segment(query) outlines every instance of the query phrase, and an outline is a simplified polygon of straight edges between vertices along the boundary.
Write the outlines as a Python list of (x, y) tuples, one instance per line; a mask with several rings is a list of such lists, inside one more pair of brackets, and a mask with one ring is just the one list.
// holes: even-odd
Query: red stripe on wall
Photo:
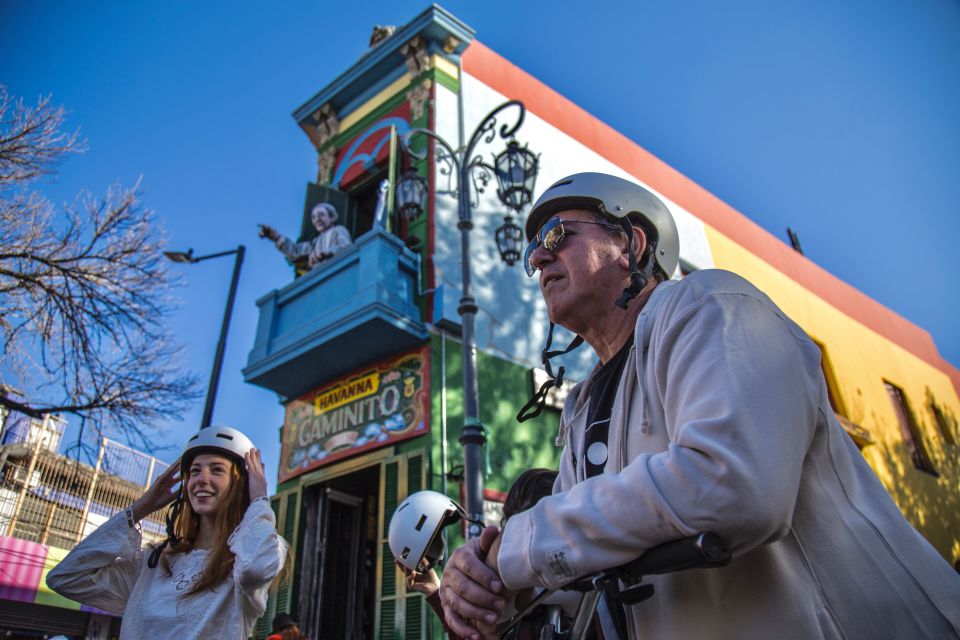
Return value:
[(960, 372), (940, 355), (929, 333), (827, 271), (792, 249), (748, 218), (626, 137), (475, 39), (464, 52), (463, 70), (509, 98), (522, 100), (529, 111), (652, 187), (839, 310), (948, 375), (960, 396)]

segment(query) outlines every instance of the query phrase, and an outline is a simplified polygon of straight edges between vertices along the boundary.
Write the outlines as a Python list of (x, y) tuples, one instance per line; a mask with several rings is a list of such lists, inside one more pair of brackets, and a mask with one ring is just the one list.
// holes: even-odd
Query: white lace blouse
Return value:
[(146, 565), (151, 548), (141, 549), (140, 530), (129, 527), (122, 512), (115, 515), (74, 548), (48, 575), (47, 584), (54, 591), (71, 599), (123, 617), (120, 639), (165, 638), (180, 640), (196, 638), (228, 638), (242, 640), (249, 637), (256, 619), (265, 612), (269, 585), (281, 569), (287, 552), (287, 543), (276, 532), (274, 515), (266, 500), (257, 500), (249, 506), (241, 522), (227, 542), (235, 557), (232, 575), (214, 588), (185, 598), (180, 598), (199, 577), (209, 552), (199, 549), (169, 556), (171, 576), (159, 565), (153, 570)]

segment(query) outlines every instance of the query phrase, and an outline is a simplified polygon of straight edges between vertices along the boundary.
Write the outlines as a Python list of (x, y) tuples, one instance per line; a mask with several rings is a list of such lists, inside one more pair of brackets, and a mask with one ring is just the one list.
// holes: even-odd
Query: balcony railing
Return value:
[(247, 382), (270, 389), (288, 398), (296, 397), (337, 376), (423, 342), (428, 335), (415, 300), (420, 276), (419, 256), (406, 248), (399, 238), (380, 230), (373, 230), (359, 237), (354, 245), (283, 288), (275, 290), (258, 300), (260, 316), (254, 345), (243, 373)]

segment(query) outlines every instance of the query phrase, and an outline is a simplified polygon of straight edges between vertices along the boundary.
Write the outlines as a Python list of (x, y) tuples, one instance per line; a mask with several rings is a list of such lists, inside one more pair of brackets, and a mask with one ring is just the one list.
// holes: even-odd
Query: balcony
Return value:
[(423, 342), (428, 335), (415, 300), (419, 279), (419, 257), (407, 249), (399, 238), (380, 230), (372, 230), (359, 237), (353, 246), (285, 287), (271, 292), (257, 301), (260, 313), (255, 343), (243, 372), (245, 381), (274, 391), (287, 398), (296, 397), (342, 374)]

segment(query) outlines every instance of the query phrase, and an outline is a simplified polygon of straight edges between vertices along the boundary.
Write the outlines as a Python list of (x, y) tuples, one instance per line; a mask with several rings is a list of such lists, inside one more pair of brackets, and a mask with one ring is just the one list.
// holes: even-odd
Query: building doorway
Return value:
[(307, 488), (304, 498), (302, 545), (300, 549), (298, 603), (301, 624), (307, 637), (355, 640), (373, 637), (375, 614), (376, 565), (379, 469), (377, 465)]

